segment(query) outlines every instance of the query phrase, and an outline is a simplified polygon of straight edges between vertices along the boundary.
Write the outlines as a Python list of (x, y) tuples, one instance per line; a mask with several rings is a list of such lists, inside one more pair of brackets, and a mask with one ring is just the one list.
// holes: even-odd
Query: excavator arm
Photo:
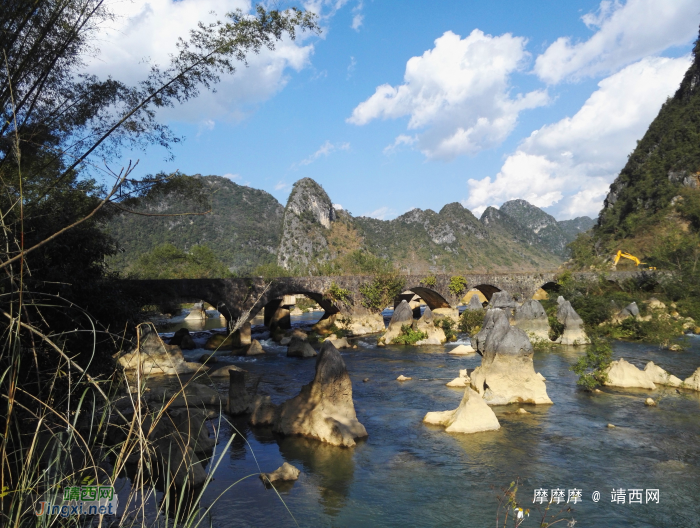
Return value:
[[(618, 263), (621, 258), (625, 258), (631, 260), (636, 263), (636, 267), (646, 263), (641, 262), (637, 257), (631, 254), (618, 250), (617, 254), (615, 255), (613, 263), (614, 268)], [(650, 267), (649, 270), (656, 270), (656, 267)]]

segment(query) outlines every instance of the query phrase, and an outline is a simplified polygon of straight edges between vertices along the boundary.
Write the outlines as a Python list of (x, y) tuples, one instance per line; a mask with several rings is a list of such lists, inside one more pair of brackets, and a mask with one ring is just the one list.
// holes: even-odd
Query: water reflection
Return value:
[(313, 475), (314, 481), (319, 490), (321, 503), (326, 514), (333, 516), (337, 515), (344, 507), (353, 480), (355, 467), (353, 459), (354, 449), (333, 446), (307, 438), (295, 436), (279, 438), (278, 444), (281, 455), (290, 463), (297, 466), (301, 465), (303, 472)]

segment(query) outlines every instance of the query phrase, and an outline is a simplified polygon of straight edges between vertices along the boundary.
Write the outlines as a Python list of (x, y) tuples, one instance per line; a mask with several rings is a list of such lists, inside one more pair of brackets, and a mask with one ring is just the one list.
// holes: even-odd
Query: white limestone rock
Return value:
[(451, 433), (463, 433), (467, 434), (501, 429), (500, 425), (493, 411), (486, 403), (478, 393), (468, 387), (465, 390), (463, 398), (458, 408), (450, 411), (434, 412), (428, 412), (424, 418), (424, 423), (445, 426), (445, 431)]
[(529, 335), (533, 335), (536, 339), (541, 340), (549, 341), (549, 334), (550, 328), (547, 315), (541, 304), (535, 300), (528, 300), (515, 309), (514, 316), (512, 322), (513, 325), (519, 328)]
[(696, 391), (700, 391), (700, 368), (698, 368), (691, 376), (684, 380), (683, 384), (684, 388), (688, 388)]
[(607, 379), (604, 385), (625, 388), (640, 388), (652, 390), (656, 388), (648, 373), (639, 369), (622, 358), (612, 362), (606, 371)]
[(654, 384), (667, 386), (678, 387), (682, 385), (682, 380), (672, 375), (651, 361), (644, 367), (644, 372), (647, 373), (647, 376)]
[(448, 354), (459, 355), (472, 355), (476, 353), (476, 351), (471, 344), (463, 344), (459, 345), (448, 352)]
[(296, 481), (301, 473), (299, 469), (285, 461), (282, 466), (272, 473), (261, 473), (260, 477), (263, 482), (288, 481)]
[(386, 344), (391, 344), (393, 340), (401, 334), (403, 326), (413, 326), (413, 312), (407, 302), (404, 299), (395, 309), (384, 336), (380, 339)]
[(589, 344), (590, 341), (583, 328), (583, 321), (573, 308), (570, 302), (559, 296), (558, 303), (557, 317), (558, 321), (564, 325), (564, 331), (557, 341), (559, 343), (565, 345), (580, 345)]

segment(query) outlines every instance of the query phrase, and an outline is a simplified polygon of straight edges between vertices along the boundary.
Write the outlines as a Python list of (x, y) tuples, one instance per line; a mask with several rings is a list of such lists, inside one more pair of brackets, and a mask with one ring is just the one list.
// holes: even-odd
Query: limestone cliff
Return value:
[(281, 239), (277, 256), (278, 265), (286, 269), (306, 269), (310, 264), (326, 260), (330, 257), (327, 237), (336, 215), (331, 201), (327, 194), (320, 185), (310, 178), (303, 178), (295, 183), (288, 199), (283, 218)]

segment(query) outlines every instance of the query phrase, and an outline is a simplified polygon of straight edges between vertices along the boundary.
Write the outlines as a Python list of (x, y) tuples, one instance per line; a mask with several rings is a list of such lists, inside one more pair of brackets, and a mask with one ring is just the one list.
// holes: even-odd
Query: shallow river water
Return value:
[[(353, 395), (358, 418), (370, 435), (351, 449), (333, 447), (300, 437), (280, 438), (264, 428), (251, 429), (242, 418), (232, 421), (238, 432), (204, 497), (204, 507), (240, 478), (263, 471), (273, 471), (287, 461), (303, 471), (298, 481), (277, 493), (266, 489), (257, 477), (246, 478), (225, 492), (213, 509), (212, 524), (217, 527), (272, 527), (299, 526), (375, 526), (379, 527), (436, 526), (494, 527), (498, 490), (517, 478), (521, 481), (518, 497), (525, 507), (531, 507), (535, 489), (581, 489), (583, 501), (573, 507), (577, 527), (700, 527), (700, 393), (663, 387), (653, 391), (605, 388), (604, 394), (592, 395), (576, 389), (576, 376), (568, 370), (583, 349), (564, 347), (534, 354), (535, 369), (545, 375), (552, 406), (521, 405), (532, 414), (512, 414), (520, 405), (493, 407), (502, 427), (499, 431), (466, 435), (445, 433), (443, 429), (421, 423), (426, 412), (457, 408), (464, 390), (448, 388), (445, 383), (458, 375), (458, 369), (478, 367), (481, 356), (448, 356), (449, 347), (375, 346), (376, 336), (356, 340), (357, 349), (341, 351), (353, 383)], [(253, 358), (221, 356), (220, 363), (235, 363), (261, 379), (259, 387), (277, 403), (297, 394), (301, 386), (313, 378), (315, 361), (285, 357), (286, 348), (264, 340), (266, 355)], [(649, 359), (684, 380), (700, 365), (700, 338), (689, 338), (689, 348), (682, 352), (663, 351), (654, 346), (616, 342), (614, 354), (642, 367)], [(611, 503), (612, 490), (641, 489), (644, 503), (646, 490), (659, 489), (659, 504)], [(218, 451), (224, 448), (233, 430), (223, 425)], [(647, 395), (658, 401), (657, 408), (643, 405)], [(522, 526), (538, 525), (535, 512)], [(403, 383), (395, 380), (401, 373), (414, 379)], [(594, 491), (601, 493), (599, 503), (591, 500)], [(194, 360), (203, 350), (186, 353)]]

